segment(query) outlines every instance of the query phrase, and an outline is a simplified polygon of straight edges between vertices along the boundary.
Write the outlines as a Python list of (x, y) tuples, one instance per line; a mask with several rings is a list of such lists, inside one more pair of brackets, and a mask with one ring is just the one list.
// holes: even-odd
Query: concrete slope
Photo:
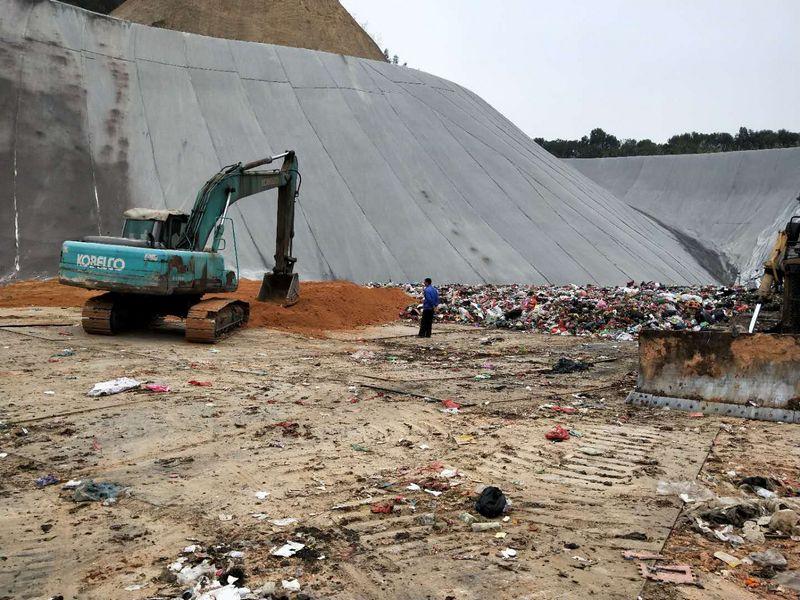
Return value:
[(800, 148), (705, 154), (567, 160), (569, 164), (636, 209), (653, 217), (685, 238), (689, 246), (700, 242), (706, 249), (696, 246), (693, 253), (722, 279), (751, 283), (760, 276), (761, 266), (774, 241), (777, 230), (783, 228), (790, 217), (800, 212), (796, 199), (800, 190)]
[[(430, 275), (439, 281), (461, 282), (618, 283), (631, 279), (684, 283), (715, 281), (667, 229), (637, 212), (575, 170), (548, 154), (485, 102), (464, 88), (429, 74), (376, 61), (294, 48), (211, 38), (133, 24), (50, 1), (0, 0), (0, 235), (0, 277), (28, 277), (55, 273), (62, 240), (89, 234), (118, 234), (123, 210), (133, 206), (190, 208), (200, 185), (222, 166), (290, 149), (297, 149), (303, 180), (297, 216), (295, 250), (301, 275), (307, 278), (409, 281)], [(257, 276), (272, 266), (275, 224), (275, 191), (244, 199), (232, 208), (243, 276)]]

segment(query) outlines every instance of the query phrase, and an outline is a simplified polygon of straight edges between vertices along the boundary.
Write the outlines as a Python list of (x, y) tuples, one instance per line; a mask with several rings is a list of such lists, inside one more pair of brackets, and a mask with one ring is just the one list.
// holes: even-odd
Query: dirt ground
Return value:
[[(0, 555), (0, 598), (144, 599), (177, 597), (183, 589), (166, 574), (187, 545), (196, 544), (217, 557), (217, 567), (240, 566), (250, 588), (297, 578), (306, 597), (447, 599), (508, 598), (790, 598), (792, 592), (770, 592), (765, 579), (749, 590), (743, 581), (750, 568), (729, 569), (710, 555), (721, 549), (740, 556), (757, 548), (729, 549), (681, 526), (682, 501), (655, 493), (658, 480), (695, 479), (722, 490), (726, 471), (797, 475), (800, 435), (796, 426), (709, 417), (695, 418), (686, 413), (626, 406), (623, 399), (636, 382), (636, 343), (439, 326), (430, 340), (418, 340), (411, 325), (396, 323), (314, 337), (263, 328), (244, 329), (213, 347), (187, 344), (179, 331), (138, 332), (116, 337), (87, 336), (81, 329), (76, 308), (0, 308)], [(664, 552), (669, 559), (691, 564), (704, 588), (643, 583), (636, 562), (623, 560), (622, 552), (629, 549)], [(500, 487), (513, 504), (496, 529), (476, 533), (461, 517), (466, 511), (475, 517), (475, 491), (486, 484)], [(74, 502), (62, 482), (87, 478), (124, 485), (128, 493), (112, 504)], [(136, 390), (99, 398), (86, 396), (94, 383), (122, 376), (169, 385), (167, 394)], [(594, 363), (588, 371), (565, 374), (547, 372), (561, 356)], [(289, 541), (304, 543), (307, 549), (290, 558), (273, 557), (271, 550)], [(796, 543), (769, 539), (765, 547), (779, 544), (793, 569), (800, 567)], [(568, 440), (554, 444), (544, 434), (559, 423), (574, 433)], [(33, 481), (51, 473), (61, 483), (40, 488)], [(445, 398), (462, 404), (457, 412), (444, 411)], [(244, 553), (241, 558), (218, 558), (230, 550)], [(500, 554), (510, 547), (518, 554), (509, 560)], [(285, 526), (272, 520), (298, 519)], [(65, 323), (23, 327), (27, 323)]]

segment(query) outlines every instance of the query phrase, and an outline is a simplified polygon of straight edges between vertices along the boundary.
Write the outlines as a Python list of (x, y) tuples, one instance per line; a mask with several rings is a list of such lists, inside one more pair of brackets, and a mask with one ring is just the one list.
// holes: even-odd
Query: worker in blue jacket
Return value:
[(425, 287), (423, 293), (423, 308), (418, 337), (431, 337), (433, 320), (435, 309), (439, 304), (439, 291), (432, 285), (432, 281), (429, 277), (424, 280)]

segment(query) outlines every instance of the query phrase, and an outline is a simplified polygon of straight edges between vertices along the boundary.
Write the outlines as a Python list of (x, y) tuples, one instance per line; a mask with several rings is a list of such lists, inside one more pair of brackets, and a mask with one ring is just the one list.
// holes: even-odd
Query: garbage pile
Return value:
[[(718, 286), (692, 287), (668, 287), (652, 282), (635, 286), (632, 282), (623, 287), (504, 285), (444, 285), (439, 289), (441, 302), (437, 310), (437, 320), (444, 322), (465, 323), (491, 327), (533, 331), (564, 335), (594, 335), (626, 341), (633, 340), (642, 328), (665, 330), (699, 330), (730, 321), (735, 315), (749, 310), (750, 291), (744, 289)], [(421, 313), (421, 304), (408, 306), (402, 316), (416, 320)], [(405, 285), (403, 289), (412, 296), (422, 297), (422, 285)]]

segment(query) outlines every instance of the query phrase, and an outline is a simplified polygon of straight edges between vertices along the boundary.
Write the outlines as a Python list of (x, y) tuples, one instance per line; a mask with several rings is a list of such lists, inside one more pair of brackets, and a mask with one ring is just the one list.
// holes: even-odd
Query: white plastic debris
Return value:
[(242, 558), (245, 556), (244, 552), (240, 551), (233, 550), (228, 553), (229, 558)]
[(406, 490), (413, 491), (421, 491), (422, 488), (417, 484), (416, 483), (412, 483), (407, 486), (406, 485)]
[(706, 501), (716, 497), (712, 491), (696, 482), (697, 481), (659, 481), (657, 485), (657, 494), (662, 495), (676, 495), (686, 503)]
[(71, 479), (62, 485), (62, 489), (65, 490), (74, 489), (78, 487), (82, 482), (82, 480), (73, 480)]
[(233, 515), (220, 513), (218, 517), (220, 521), (230, 521), (233, 519)]
[(192, 544), (183, 548), (183, 553), (192, 553), (196, 552), (201, 548), (200, 546), (196, 544)]
[(115, 394), (139, 387), (142, 383), (132, 378), (124, 377), (119, 378), (94, 384), (93, 388), (86, 395), (94, 397), (110, 395)]
[(9, 454), (5, 452), (1, 452), (0, 455), (0, 459), (6, 458), (8, 455)]
[(270, 492), (264, 491), (256, 491), (255, 493), (255, 497), (260, 501), (262, 501), (266, 499), (270, 494)]
[(178, 572), (176, 576), (177, 583), (182, 586), (193, 586), (202, 576), (213, 576), (216, 572), (214, 567), (205, 559), (202, 563), (193, 567), (187, 565)]
[(435, 497), (436, 497), (440, 496), (443, 492), (441, 491), (433, 490), (425, 488), (423, 491)]
[(43, 392), (45, 393), (43, 394), (48, 395), (55, 395), (55, 391), (48, 390)]
[(291, 580), (282, 580), (282, 586), (284, 590), (292, 592), (299, 592), (301, 588), (299, 581), (296, 578)]
[(454, 469), (442, 469), (444, 470), (440, 471), (439, 475), (444, 478), (453, 478), (457, 476), (458, 475), (458, 471)]
[(515, 549), (511, 548), (506, 548), (500, 552), (500, 556), (504, 559), (508, 560), (512, 560), (517, 557), (517, 552)]
[(270, 521), (274, 525), (279, 527), (283, 527), (291, 525), (300, 521), (296, 518), (292, 518), (291, 517), (287, 518), (277, 519)]
[(281, 557), (285, 557), (287, 558), (292, 556), (305, 547), (305, 545), (297, 542), (289, 541), (279, 548), (273, 548), (271, 551), (271, 555)]

